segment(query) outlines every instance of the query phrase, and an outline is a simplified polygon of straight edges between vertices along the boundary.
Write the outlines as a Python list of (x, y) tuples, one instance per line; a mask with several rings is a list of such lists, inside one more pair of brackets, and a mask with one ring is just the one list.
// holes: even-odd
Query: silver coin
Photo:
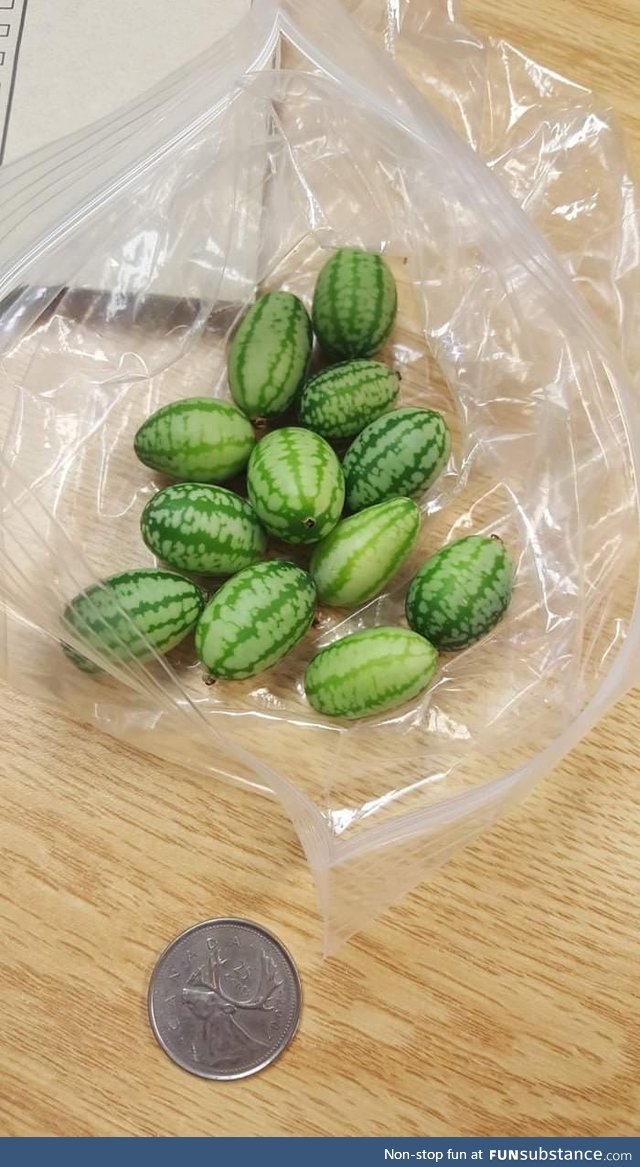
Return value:
[(265, 929), (245, 919), (223, 918), (201, 922), (177, 936), (162, 953), (152, 973), (148, 995), (149, 1020), (158, 1042), (171, 1059), (184, 1069), (201, 1077), (219, 1080), (237, 1079), (256, 1073), (271, 1064), (289, 1044), (297, 1031), (301, 1007), (301, 987), (294, 961), (280, 942)]

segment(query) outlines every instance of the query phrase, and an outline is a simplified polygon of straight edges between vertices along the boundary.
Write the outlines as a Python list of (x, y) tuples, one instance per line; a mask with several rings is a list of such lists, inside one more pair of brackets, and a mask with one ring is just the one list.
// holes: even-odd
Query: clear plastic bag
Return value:
[[(520, 799), (639, 676), (640, 617), (634, 611), (639, 564), (637, 470), (640, 429), (633, 388), (640, 358), (630, 310), (640, 281), (639, 216), (619, 139), (589, 95), (499, 44), (484, 44), (464, 29), (451, 5), (370, 0), (348, 7), (336, 0), (262, 0), (225, 40), (120, 115), (0, 172), (0, 439), (2, 671), (9, 681), (148, 751), (276, 795), (292, 818), (315, 878), (330, 951)], [(224, 361), (230, 332), (257, 293), (274, 287), (295, 291), (309, 304), (317, 274), (331, 249), (345, 244), (383, 251), (398, 278), (400, 315), (384, 356), (402, 371), (402, 402), (442, 410), (455, 437), (449, 467), (422, 502), (424, 521), (418, 549), (385, 595), (353, 614), (322, 610), (319, 625), (284, 662), (255, 680), (205, 686), (190, 644), (150, 663), (109, 664), (107, 676), (80, 673), (59, 649), (62, 636), (80, 650), (61, 621), (64, 605), (75, 593), (115, 571), (153, 563), (138, 533), (142, 506), (162, 483), (136, 461), (131, 444), (136, 428), (158, 405), (199, 392), (228, 396)], [(349, 725), (322, 720), (303, 699), (303, 669), (318, 646), (357, 628), (401, 620), (406, 582), (426, 555), (451, 538), (469, 532), (500, 534), (518, 567), (510, 612), (492, 634), (461, 654), (442, 658), (435, 684), (408, 709)]]

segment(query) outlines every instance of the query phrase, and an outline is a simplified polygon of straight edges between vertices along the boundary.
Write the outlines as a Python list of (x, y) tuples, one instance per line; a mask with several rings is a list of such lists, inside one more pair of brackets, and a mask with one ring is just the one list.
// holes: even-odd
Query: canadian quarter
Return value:
[(255, 923), (239, 918), (220, 918), (201, 922), (178, 935), (160, 955), (151, 977), (148, 995), (148, 1010), (151, 1027), (161, 1047), (173, 1061), (186, 1070), (204, 1078), (226, 1080), (246, 1077), (267, 1067), (285, 1050), (297, 1031), (301, 1008), (301, 987), (296, 967), (289, 953), (275, 936)]

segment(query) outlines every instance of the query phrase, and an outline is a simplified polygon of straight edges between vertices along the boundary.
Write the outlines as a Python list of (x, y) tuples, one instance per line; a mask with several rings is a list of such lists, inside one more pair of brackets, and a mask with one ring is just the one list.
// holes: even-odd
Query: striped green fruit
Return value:
[(206, 397), (195, 397), (172, 403), (161, 408), (148, 418), (138, 430), (134, 439), (135, 454), (143, 464), (155, 470), (181, 480), (203, 483), (226, 481), (238, 473), (246, 466), (255, 442), (253, 427), (235, 406)]
[(289, 652), (305, 634), (314, 619), (316, 599), (315, 587), (309, 574), (295, 565), (280, 561), (268, 561), (249, 567), (224, 584), (208, 604), (197, 625), (195, 642), (198, 657), (210, 675), (221, 678), (242, 679), (251, 677), (272, 666)]
[(379, 627), (354, 633), (322, 649), (307, 667), (304, 684), (307, 698), (316, 711), (328, 716), (353, 719), (394, 709), (413, 699), (427, 688), (436, 669), (437, 655), (435, 648), (422, 637), (406, 629), (395, 627)]
[(287, 409), (307, 375), (312, 345), (312, 326), (307, 312), (302, 302), (291, 293), (278, 291), (265, 294), (249, 309), (233, 338), (229, 351), (228, 372), (231, 393), (238, 407), (250, 418), (264, 418), (276, 416)]
[(141, 518), (141, 533), (146, 546), (163, 562), (179, 570), (206, 575), (230, 575), (254, 563), (266, 550), (266, 536), (250, 503), (222, 487), (206, 484), (180, 483), (163, 489), (153, 496), (144, 509)]
[[(181, 642), (194, 627), (204, 608), (204, 595), (194, 583), (177, 574), (161, 569), (146, 568), (127, 571), (111, 576), (76, 596), (65, 608), (63, 621), (76, 635), (77, 639), (95, 651), (106, 664), (151, 658), (154, 652), (164, 654)], [(63, 644), (64, 651), (77, 666), (89, 672), (101, 672), (101, 668), (68, 645)]]
[(457, 650), (475, 642), (489, 631), (502, 617), (510, 602), (513, 583), (513, 570), (503, 543), (499, 538), (480, 536), (466, 536), (445, 546), (426, 561), (411, 583), (406, 598), (406, 615), (409, 626), (442, 650)]
[(320, 600), (330, 606), (353, 607), (366, 601), (379, 594), (398, 569), (415, 544), (420, 529), (420, 513), (415, 503), (407, 498), (397, 498), (367, 509), (345, 519), (315, 548), (311, 559), (310, 570), (316, 584)]
[(316, 283), (312, 313), (313, 326), (321, 346), (327, 355), (334, 359), (365, 358), (378, 352), (391, 332), (397, 312), (397, 293), (395, 281), (387, 264), (379, 255), (361, 250), (341, 249), (332, 256), (323, 268)]
[(347, 507), (355, 512), (399, 495), (414, 497), (427, 490), (441, 472), (449, 456), (451, 442), (448, 427), (440, 414), (432, 410), (406, 407), (383, 416), (374, 421), (359, 434), (346, 452), (343, 462)]
[(329, 439), (347, 438), (357, 434), (372, 421), (389, 410), (397, 397), (400, 379), (399, 374), (381, 363), (370, 360), (354, 360), (332, 366), (318, 373), (307, 382), (302, 391), (299, 408), (299, 417), (301, 424)]
[(249, 497), (260, 520), (270, 533), (292, 544), (315, 543), (329, 533), (340, 519), (344, 503), (344, 479), (337, 457), (326, 441), (313, 432), (298, 427), (286, 427), (268, 434), (257, 444), (250, 458), (247, 479)]

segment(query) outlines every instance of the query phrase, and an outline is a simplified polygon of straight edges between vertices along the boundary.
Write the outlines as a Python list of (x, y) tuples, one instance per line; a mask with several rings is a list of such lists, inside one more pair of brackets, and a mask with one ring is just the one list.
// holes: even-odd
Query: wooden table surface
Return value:
[[(0, 1135), (640, 1135), (640, 1028), (638, 1024), (640, 935), (640, 694), (629, 695), (519, 810), (326, 963), (318, 955), (319, 926), (310, 876), (288, 822), (274, 805), (132, 752), (5, 690), (0, 691), (2, 879), (0, 889)], [(305, 1008), (301, 1031), (287, 1054), (266, 1073), (242, 1082), (215, 1085), (178, 1071), (158, 1049), (146, 1024), (145, 991), (154, 958), (168, 940), (190, 923), (216, 914), (248, 915), (276, 931), (295, 955), (304, 982)], [(501, 33), (540, 61), (599, 91), (619, 112), (640, 158), (640, 6), (638, 0), (620, 0), (611, 8), (600, 0), (541, 0), (534, 7), (509, 0), (471, 0), (466, 16), (480, 31)], [(287, 901), (279, 895), (286, 869)]]

